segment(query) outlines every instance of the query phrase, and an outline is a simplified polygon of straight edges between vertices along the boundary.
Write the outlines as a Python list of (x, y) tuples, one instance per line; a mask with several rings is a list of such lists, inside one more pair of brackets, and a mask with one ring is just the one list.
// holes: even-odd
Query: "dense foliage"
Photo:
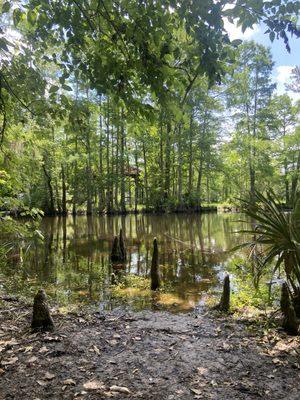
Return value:
[[(270, 39), (281, 38), (289, 51), (288, 34), (300, 35), (295, 22), (300, 2), (274, 0), (269, 2), (257, 1), (149, 1), (74, 0), (52, 1), (2, 1), (2, 27), (0, 33), (0, 120), (1, 142), (0, 165), (0, 208), (19, 212), (26, 207), (36, 207), (51, 215), (56, 214), (126, 211), (130, 209), (181, 210), (198, 208), (206, 204), (232, 202), (236, 196), (271, 185), (284, 203), (291, 204), (297, 191), (300, 167), (299, 108), (287, 95), (277, 97), (271, 79), (273, 63), (269, 49), (252, 42), (231, 41), (224, 27), (224, 19), (237, 22), (243, 30), (263, 21)], [(299, 91), (299, 68), (295, 68), (290, 84), (293, 91)]]

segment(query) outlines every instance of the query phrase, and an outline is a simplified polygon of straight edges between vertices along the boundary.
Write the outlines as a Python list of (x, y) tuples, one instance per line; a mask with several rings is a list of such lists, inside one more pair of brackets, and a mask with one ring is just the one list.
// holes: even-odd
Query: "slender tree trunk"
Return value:
[(110, 141), (110, 106), (109, 97), (107, 100), (106, 125), (106, 208), (108, 213), (110, 213), (112, 208), (112, 197), (111, 180), (112, 182), (110, 171), (110, 145), (109, 147)]
[(146, 151), (146, 149), (144, 139), (142, 143), (143, 149), (144, 169), (144, 185), (145, 189), (146, 203), (146, 208), (148, 208), (149, 202), (149, 195), (148, 178), (147, 160)]
[[(85, 130), (86, 140), (86, 146), (87, 160), (86, 164), (87, 182), (87, 207), (86, 211), (87, 215), (91, 215), (93, 210), (93, 204), (92, 200), (93, 192), (92, 188), (93, 186), (92, 167), (91, 158), (91, 151), (90, 122), (89, 117), (88, 120), (88, 125)], [(87, 98), (88, 101), (89, 99), (89, 93), (88, 88), (86, 92)]]
[(115, 168), (115, 189), (114, 193), (115, 201), (114, 199), (115, 207), (118, 208), (119, 187), (119, 158), (120, 138), (120, 117), (119, 115), (119, 120), (117, 124), (117, 128), (116, 147)]
[(170, 136), (171, 132), (171, 123), (169, 122), (167, 123), (166, 132), (166, 137), (165, 156), (165, 178), (164, 193), (166, 200), (169, 196), (170, 190), (170, 179), (171, 159), (171, 140)]
[(182, 123), (179, 123), (177, 135), (178, 139), (178, 199), (179, 207), (181, 208), (183, 200), (182, 198), (183, 182), (183, 176), (182, 178), (183, 170), (183, 152), (182, 145), (183, 147), (181, 134), (182, 130)]
[(91, 161), (91, 155), (90, 136), (89, 128), (88, 126), (86, 139), (87, 141), (86, 145), (87, 153), (87, 162), (86, 166), (87, 178), (87, 212), (86, 210), (87, 215), (91, 215), (92, 213), (92, 180)]
[(135, 181), (135, 197), (134, 210), (136, 214), (138, 210), (138, 205), (139, 189), (138, 185), (139, 181), (139, 171), (138, 156), (137, 143), (135, 141), (135, 161), (136, 173), (137, 171), (135, 178), (134, 183)]
[[(255, 184), (256, 178), (255, 169), (253, 165), (254, 161), (255, 153), (252, 142), (250, 145), (249, 152), (249, 157), (248, 161), (249, 167), (249, 171), (250, 191), (250, 200), (253, 204), (254, 203), (255, 195)], [(247, 121), (247, 129), (248, 137), (250, 140), (254, 137), (254, 133), (251, 134), (250, 118), (249, 111), (249, 106), (247, 103), (246, 107)]]
[(197, 188), (197, 194), (200, 200), (201, 196), (201, 188), (203, 172), (203, 152), (201, 149), (200, 156), (200, 162), (198, 171)]
[[(78, 168), (77, 161), (75, 158), (74, 165), (74, 182), (73, 187), (72, 206), (72, 212), (73, 216), (75, 216), (77, 212), (77, 186)], [(75, 155), (79, 154), (78, 153), (78, 143), (77, 136), (76, 134), (75, 143)]]
[(189, 139), (189, 166), (188, 185), (188, 192), (190, 196), (192, 192), (193, 172), (193, 110), (191, 111), (190, 120)]
[(121, 116), (121, 146), (120, 148), (121, 152), (120, 157), (121, 167), (120, 165), (121, 173), (121, 212), (124, 213), (126, 212), (125, 197), (125, 153), (124, 155), (125, 147), (125, 123), (124, 119), (125, 117), (124, 113), (124, 109), (122, 109)]
[(102, 109), (102, 96), (100, 96), (99, 115), (99, 137), (98, 158), (99, 156), (98, 165), (99, 180), (98, 193), (98, 208), (100, 213), (103, 211), (105, 199), (104, 201), (104, 196), (103, 175), (104, 177), (103, 168), (103, 130)]
[[(130, 175), (128, 181), (127, 179), (128, 185), (128, 200), (129, 206), (131, 209), (132, 205), (132, 200), (131, 183), (131, 178)], [(127, 171), (130, 172), (130, 167), (129, 154), (127, 150), (126, 153), (127, 154), (126, 159)], [(126, 142), (125, 144), (125, 148), (127, 148), (126, 146)]]
[(52, 183), (51, 175), (48, 172), (46, 168), (45, 162), (45, 158), (44, 157), (44, 162), (42, 166), (43, 170), (46, 180), (46, 184), (48, 189), (50, 200), (50, 202), (47, 201), (48, 206), (48, 210), (46, 210), (46, 213), (50, 215), (54, 215), (56, 214), (55, 209), (54, 197)]
[(65, 216), (67, 215), (67, 193), (66, 184), (65, 171), (65, 167), (63, 163), (61, 166), (62, 188), (62, 215)]
[(159, 139), (160, 148), (159, 153), (159, 157), (160, 175), (160, 187), (163, 188), (164, 180), (164, 169), (163, 150), (163, 114), (161, 110), (160, 117), (160, 125), (159, 134), (160, 132)]
[(59, 190), (58, 179), (55, 179), (55, 191), (56, 195), (57, 209), (59, 215), (63, 214), (62, 213), (61, 201), (60, 199)]

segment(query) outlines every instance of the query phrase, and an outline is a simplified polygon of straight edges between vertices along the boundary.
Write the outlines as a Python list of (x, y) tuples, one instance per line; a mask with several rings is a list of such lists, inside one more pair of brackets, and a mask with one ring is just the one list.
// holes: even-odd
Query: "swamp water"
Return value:
[[(82, 304), (95, 306), (100, 310), (113, 308), (120, 305), (139, 310), (144, 308), (165, 309), (172, 311), (189, 311), (202, 306), (210, 296), (220, 292), (224, 275), (228, 263), (232, 261), (235, 255), (226, 251), (239, 244), (243, 238), (235, 232), (246, 227), (239, 221), (241, 214), (204, 214), (138, 215), (87, 217), (83, 216), (62, 218), (43, 218), (40, 228), (45, 237), (43, 243), (30, 247), (25, 255), (22, 263), (7, 263), (0, 270), (0, 284), (8, 293), (32, 298), (38, 288), (43, 287), (49, 296), (52, 303), (69, 309)], [(109, 262), (113, 238), (118, 234), (120, 228), (123, 229), (127, 251), (127, 262), (123, 268), (114, 269)], [(150, 284), (149, 275), (151, 264), (153, 237), (158, 239), (160, 272), (163, 286), (159, 293), (154, 293), (149, 290)], [(117, 284), (111, 285), (113, 271), (116, 276)]]

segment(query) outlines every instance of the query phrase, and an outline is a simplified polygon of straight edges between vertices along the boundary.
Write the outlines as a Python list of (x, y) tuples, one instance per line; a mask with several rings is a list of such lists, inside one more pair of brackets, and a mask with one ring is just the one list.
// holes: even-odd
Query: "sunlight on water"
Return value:
[[(41, 228), (45, 235), (45, 242), (29, 250), (22, 264), (5, 264), (1, 270), (1, 285), (11, 293), (32, 297), (37, 288), (44, 287), (54, 303), (64, 306), (72, 306), (76, 304), (95, 304), (102, 309), (111, 308), (121, 304), (128, 305), (134, 309), (151, 308), (162, 309), (166, 308), (175, 311), (186, 311), (203, 305), (208, 294), (218, 291), (228, 262), (234, 256), (225, 252), (241, 241), (241, 237), (234, 232), (242, 228), (239, 214), (175, 214), (155, 216), (151, 215), (104, 216), (89, 218), (83, 216), (74, 218), (45, 218), (42, 222)], [(123, 269), (114, 270), (110, 264), (109, 258), (113, 237), (117, 234), (121, 227), (125, 235), (127, 251), (127, 262)], [(149, 275), (152, 253), (152, 244), (154, 236), (158, 239), (160, 272), (162, 280), (162, 289), (160, 294), (153, 294), (149, 289), (150, 284)], [(117, 285), (111, 285), (111, 272), (116, 273)]]

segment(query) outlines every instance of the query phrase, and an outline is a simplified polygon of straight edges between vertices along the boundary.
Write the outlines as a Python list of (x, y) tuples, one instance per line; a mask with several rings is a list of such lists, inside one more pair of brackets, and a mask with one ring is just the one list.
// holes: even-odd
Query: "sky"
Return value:
[[(273, 80), (277, 85), (277, 93), (282, 94), (286, 92), (285, 84), (289, 82), (292, 68), (297, 65), (300, 66), (300, 38), (293, 37), (289, 39), (291, 50), (290, 54), (286, 49), (283, 40), (276, 40), (272, 43), (269, 38), (268, 34), (264, 34), (265, 30), (263, 26), (254, 25), (254, 29), (247, 29), (244, 34), (237, 26), (226, 21), (225, 24), (225, 28), (228, 32), (231, 39), (253, 40), (258, 43), (262, 44), (271, 48), (273, 59), (275, 63), (273, 75)], [(300, 100), (300, 94), (291, 92), (289, 90), (288, 94), (295, 100)]]

